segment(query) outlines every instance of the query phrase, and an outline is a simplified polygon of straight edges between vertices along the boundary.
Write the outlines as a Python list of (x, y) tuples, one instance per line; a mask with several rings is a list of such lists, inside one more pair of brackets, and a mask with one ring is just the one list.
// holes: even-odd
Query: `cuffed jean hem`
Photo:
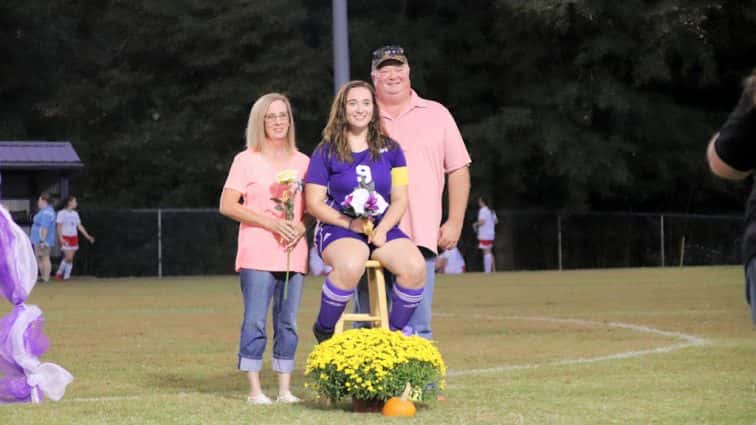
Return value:
[(252, 359), (239, 356), (238, 369), (242, 371), (253, 372), (258, 372), (262, 369), (263, 361), (262, 359)]
[(273, 358), (272, 363), (272, 368), (274, 372), (281, 373), (291, 373), (293, 370), (296, 362), (292, 359), (281, 359)]

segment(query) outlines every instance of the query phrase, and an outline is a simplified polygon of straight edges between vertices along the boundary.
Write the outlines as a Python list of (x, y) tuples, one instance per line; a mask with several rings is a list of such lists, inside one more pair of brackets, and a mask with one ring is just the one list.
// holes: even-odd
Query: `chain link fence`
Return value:
[[(646, 214), (636, 213), (565, 213), (499, 210), (494, 251), (497, 270), (532, 270), (734, 264), (740, 264), (740, 246), (742, 230), (742, 216), (728, 215)], [(76, 260), (77, 274), (107, 277), (126, 276), (160, 276), (226, 274), (233, 272), (236, 248), (238, 224), (220, 214), (214, 209), (165, 209), (119, 210), (80, 210), (83, 224), (97, 239), (93, 246), (82, 240)], [(468, 211), (468, 218), (459, 247), (466, 260), (468, 271), (482, 271), (482, 258), (471, 224), (476, 218), (475, 211)]]

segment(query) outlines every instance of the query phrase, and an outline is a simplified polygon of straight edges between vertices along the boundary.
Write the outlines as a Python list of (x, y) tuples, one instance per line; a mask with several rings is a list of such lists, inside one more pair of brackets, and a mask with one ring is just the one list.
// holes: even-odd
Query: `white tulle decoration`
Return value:
[[(24, 304), (36, 283), (38, 270), (36, 260), (29, 238), (21, 228), (15, 224), (7, 210), (0, 205), (0, 287), (2, 295), (15, 305), (14, 309), (0, 321), (3, 325), (0, 334), (0, 358), (14, 376), (0, 377), (0, 403), (17, 402), (41, 403), (45, 397), (57, 401), (62, 398), (68, 385), (73, 381), (73, 376), (65, 369), (53, 363), (42, 363), (38, 357), (47, 349), (47, 339), (41, 331), (42, 312), (37, 306)], [(26, 381), (14, 378), (22, 371)], [(31, 329), (39, 323), (39, 329)]]

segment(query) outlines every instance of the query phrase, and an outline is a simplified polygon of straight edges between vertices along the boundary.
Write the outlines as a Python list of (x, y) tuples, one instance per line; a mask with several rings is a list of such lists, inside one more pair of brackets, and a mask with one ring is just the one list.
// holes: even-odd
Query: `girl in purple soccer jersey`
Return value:
[[(305, 194), (308, 211), (319, 221), (315, 234), (315, 243), (325, 262), (333, 268), (326, 278), (322, 288), (320, 312), (312, 329), (319, 343), (333, 336), (334, 328), (364, 271), (367, 259), (377, 260), (397, 277), (391, 295), (392, 305), (389, 317), (391, 330), (403, 330), (422, 298), (425, 277), (425, 262), (420, 251), (410, 239), (397, 226), (408, 205), (408, 181), (405, 157), (399, 145), (387, 137), (381, 127), (379, 112), (373, 87), (364, 81), (352, 81), (341, 87), (332, 104), (328, 122), (323, 131), (323, 139), (313, 152), (306, 177)], [(366, 235), (367, 219), (350, 217), (342, 212), (345, 199), (357, 188), (368, 184), (376, 193), (389, 202), (388, 209), (373, 218), (374, 229)]]

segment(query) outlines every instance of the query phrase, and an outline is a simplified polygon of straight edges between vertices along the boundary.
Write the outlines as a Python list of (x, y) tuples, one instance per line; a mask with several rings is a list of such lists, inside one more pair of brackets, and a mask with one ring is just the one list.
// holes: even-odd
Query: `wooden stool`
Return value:
[(349, 321), (372, 322), (373, 327), (381, 327), (385, 329), (389, 329), (389, 322), (386, 293), (385, 281), (381, 262), (373, 260), (368, 260), (366, 264), (366, 270), (368, 277), (368, 283), (370, 307), (370, 313), (343, 313), (341, 317), (335, 326), (334, 333), (339, 334), (344, 331), (344, 322)]

